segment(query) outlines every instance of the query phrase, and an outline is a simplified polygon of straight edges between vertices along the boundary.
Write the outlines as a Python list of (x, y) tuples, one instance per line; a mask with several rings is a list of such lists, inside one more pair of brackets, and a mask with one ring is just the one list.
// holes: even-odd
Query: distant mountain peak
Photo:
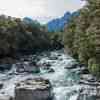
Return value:
[(62, 31), (64, 28), (65, 24), (67, 24), (70, 20), (72, 16), (77, 16), (79, 14), (76, 12), (73, 13), (67, 12), (64, 14), (65, 15), (59, 18), (54, 19), (47, 23), (49, 24), (47, 24), (48, 30), (49, 32)]

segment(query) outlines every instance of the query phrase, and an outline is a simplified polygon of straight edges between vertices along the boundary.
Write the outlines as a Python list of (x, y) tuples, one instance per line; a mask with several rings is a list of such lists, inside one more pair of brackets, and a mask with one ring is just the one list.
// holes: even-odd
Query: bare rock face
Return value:
[(52, 100), (53, 94), (51, 91), (52, 89), (51, 85), (49, 81), (50, 80), (46, 80), (41, 78), (38, 78), (34, 79), (28, 79), (17, 84), (15, 90), (15, 100)]

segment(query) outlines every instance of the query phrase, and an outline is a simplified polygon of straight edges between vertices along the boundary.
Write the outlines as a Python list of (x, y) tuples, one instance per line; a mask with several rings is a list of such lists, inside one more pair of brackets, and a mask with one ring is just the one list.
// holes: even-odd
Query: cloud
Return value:
[(47, 15), (46, 12), (47, 14), (46, 7), (47, 9), (47, 4), (46, 0), (0, 0), (0, 13), (4, 13), (8, 15), (15, 16), (20, 16), (21, 17), (30, 15), (28, 16), (42, 16)]
[(72, 12), (77, 10), (81, 8), (85, 3), (85, 2), (80, 1), (82, 0), (48, 0), (48, 9), (49, 15), (56, 16), (61, 16), (67, 11), (71, 11)]
[(67, 11), (71, 11), (71, 12), (76, 10), (82, 7), (84, 3), (83, 3), (79, 0), (0, 0), (0, 14), (4, 14), (16, 17), (22, 17), (29, 16), (38, 17), (36, 18), (43, 17), (41, 18), (44, 22), (45, 18), (47, 20), (52, 17), (55, 18), (53, 17), (61, 16)]

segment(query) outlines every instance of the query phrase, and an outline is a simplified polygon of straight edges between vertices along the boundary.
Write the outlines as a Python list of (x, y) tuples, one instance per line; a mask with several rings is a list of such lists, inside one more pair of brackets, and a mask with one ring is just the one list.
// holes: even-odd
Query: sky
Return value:
[(85, 3), (79, 0), (0, 0), (0, 14), (4, 14), (15, 17), (19, 17), (24, 18), (22, 17), (28, 16), (32, 18), (37, 19), (41, 22), (45, 22), (50, 20), (50, 19), (58, 17), (63, 16), (66, 11), (68, 11), (72, 12), (77, 10), (81, 8), (84, 4)]

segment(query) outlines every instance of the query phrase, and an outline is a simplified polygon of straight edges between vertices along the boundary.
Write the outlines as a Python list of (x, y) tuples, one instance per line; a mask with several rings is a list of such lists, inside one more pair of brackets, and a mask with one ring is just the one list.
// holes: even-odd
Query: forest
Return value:
[(8, 57), (8, 59), (11, 58), (16, 58), (18, 52), (21, 53), (33, 52), (52, 49), (59, 49), (64, 47), (67, 52), (72, 56), (83, 64), (85, 64), (88, 68), (90, 73), (94, 74), (92, 75), (100, 76), (100, 40), (100, 22), (100, 1), (98, 0), (86, 0), (86, 4), (83, 8), (78, 10), (75, 14), (71, 15), (69, 14), (71, 13), (66, 13), (67, 18), (66, 19), (67, 22), (62, 22), (63, 27), (59, 28), (56, 23), (55, 25), (57, 26), (59, 30), (53, 31), (55, 30), (50, 31), (50, 28), (48, 31), (48, 24), (42, 25), (37, 21), (35, 20), (33, 20), (27, 17), (23, 19), (11, 17), (10, 16), (2, 15), (0, 17), (0, 61), (2, 64), (2, 59)]

